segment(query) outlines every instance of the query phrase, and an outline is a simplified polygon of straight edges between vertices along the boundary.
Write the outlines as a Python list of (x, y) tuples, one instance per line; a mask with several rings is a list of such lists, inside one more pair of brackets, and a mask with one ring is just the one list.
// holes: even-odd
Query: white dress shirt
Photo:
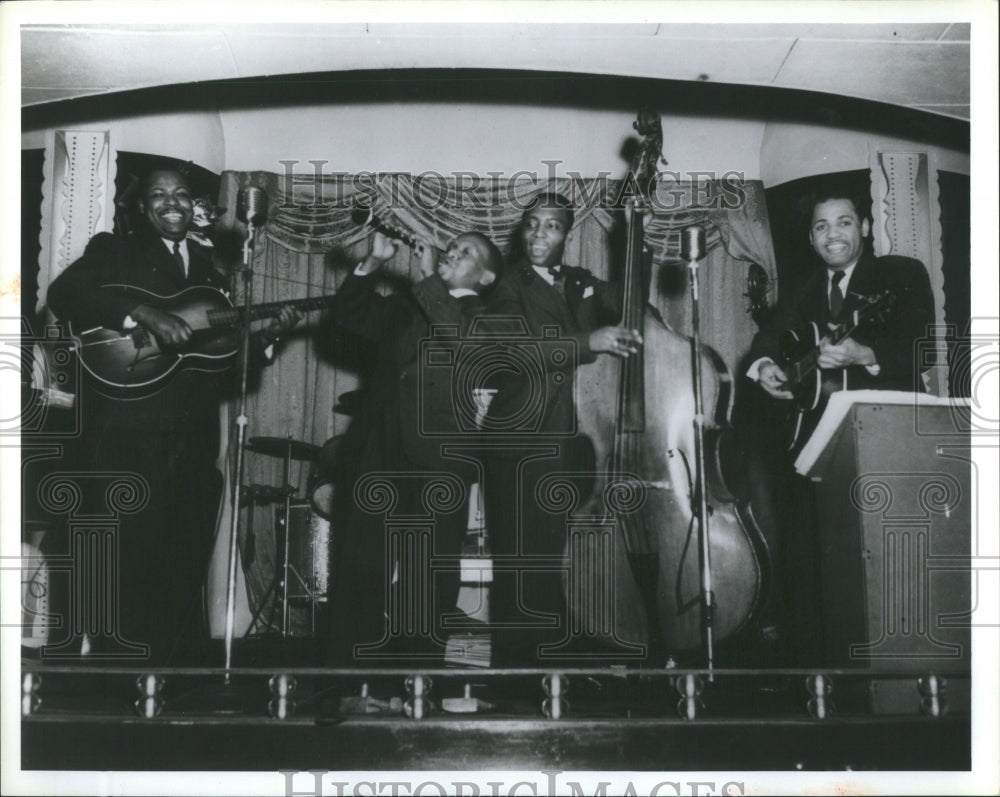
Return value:
[[(545, 281), (552, 287), (555, 283), (555, 277), (548, 268), (532, 265), (533, 270)], [(590, 298), (594, 293), (594, 289), (592, 285), (587, 285), (584, 289), (582, 299)], [(561, 272), (563, 266), (561, 265), (554, 267), (557, 272)]]
[[(455, 298), (459, 298), (464, 296), (477, 295), (477, 292), (471, 289), (465, 288), (448, 289), (449, 294)], [(363, 272), (364, 262), (362, 260), (354, 270), (353, 274), (356, 276), (367, 276), (375, 272)]]
[[(172, 258), (175, 243), (179, 244), (178, 250), (184, 263), (185, 280), (189, 273), (190, 256), (187, 245), (187, 239), (176, 242), (170, 239), (162, 238)], [(130, 315), (126, 315), (122, 323), (122, 329), (126, 331), (134, 329), (139, 325)]]
[(163, 238), (163, 240), (172, 257), (175, 243), (179, 244), (179, 251), (184, 263), (184, 268), (185, 278), (187, 278), (189, 273), (190, 257), (186, 238), (176, 242), (170, 239)]

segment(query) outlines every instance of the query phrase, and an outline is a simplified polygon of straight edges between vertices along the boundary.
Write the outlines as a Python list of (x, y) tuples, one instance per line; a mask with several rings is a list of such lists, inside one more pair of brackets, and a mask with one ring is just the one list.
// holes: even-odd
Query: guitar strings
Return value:
[[(322, 291), (336, 290), (337, 285), (324, 285), (302, 280), (298, 280), (290, 277), (283, 277), (275, 275), (266, 275), (261, 276), (275, 282), (279, 282), (316, 289)], [(305, 298), (312, 298), (310, 297), (302, 297)]]

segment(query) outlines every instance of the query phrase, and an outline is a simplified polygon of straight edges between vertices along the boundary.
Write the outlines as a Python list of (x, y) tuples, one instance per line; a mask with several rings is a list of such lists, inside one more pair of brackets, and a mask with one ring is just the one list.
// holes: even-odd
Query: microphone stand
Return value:
[[(241, 328), (242, 345), (240, 359), (240, 410), (237, 419), (237, 451), (236, 478), (232, 497), (230, 535), (228, 554), (225, 641), (225, 664), (224, 681), (220, 688), (208, 685), (174, 699), (174, 707), (183, 712), (188, 706), (223, 714), (242, 714), (252, 697), (243, 689), (239, 689), (231, 682), (232, 648), (234, 632), (237, 546), (240, 505), (241, 501), (246, 429), (248, 423), (246, 406), (251, 314), (251, 282), (252, 278), (251, 255), (256, 223), (265, 218), (259, 207), (243, 208), (241, 203), (238, 217), (247, 223), (248, 233), (243, 249), (244, 301)], [(253, 512), (252, 505), (247, 511)]]
[(699, 293), (698, 260), (704, 256), (704, 230), (697, 225), (682, 229), (682, 259), (688, 259), (692, 305), (692, 348), (693, 352), (695, 457), (696, 462), (695, 511), (698, 521), (701, 612), (703, 649), (709, 681), (713, 680), (712, 672), (714, 660), (714, 595), (712, 589), (711, 557), (706, 482), (706, 473), (704, 443), (704, 427), (705, 423), (703, 395), (699, 306)]
[[(247, 213), (248, 234), (244, 243), (243, 254), (244, 309), (241, 326), (240, 385), (240, 409), (236, 419), (237, 431), (237, 442), (235, 484), (232, 505), (228, 564), (225, 639), (225, 685), (230, 683), (235, 614), (236, 567), (240, 496), (242, 487), (245, 447), (246, 428), (248, 423), (247, 412), (247, 389), (249, 357), (251, 290), (252, 272), (251, 259), (255, 228), (255, 216)], [(250, 505), (248, 512), (254, 511)]]

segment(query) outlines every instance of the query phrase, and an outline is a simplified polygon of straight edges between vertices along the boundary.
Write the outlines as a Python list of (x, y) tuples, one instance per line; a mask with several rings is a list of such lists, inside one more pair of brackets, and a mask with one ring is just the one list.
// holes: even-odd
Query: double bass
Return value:
[[(644, 217), (649, 214), (648, 197), (663, 140), (658, 116), (642, 111), (634, 127), (644, 136), (632, 173), (640, 194), (629, 201), (627, 246), (622, 283), (623, 303), (621, 326), (642, 331), (640, 351), (624, 360), (605, 355), (578, 370), (578, 429), (591, 438), (597, 457), (597, 480), (590, 497), (570, 519), (568, 605), (572, 626), (597, 638), (597, 646), (626, 658), (641, 658), (652, 666), (663, 666), (669, 658), (688, 661), (702, 644), (705, 628), (698, 526), (701, 482), (706, 492), (712, 579), (709, 626), (718, 642), (736, 633), (748, 622), (763, 590), (765, 548), (749, 514), (744, 514), (724, 487), (713, 445), (705, 446), (707, 479), (697, 479), (693, 340), (671, 329), (648, 299), (648, 282), (643, 253)], [(728, 423), (733, 400), (731, 376), (720, 356), (708, 346), (700, 346), (705, 439), (712, 440)], [(599, 551), (574, 539), (574, 527), (605, 530)]]

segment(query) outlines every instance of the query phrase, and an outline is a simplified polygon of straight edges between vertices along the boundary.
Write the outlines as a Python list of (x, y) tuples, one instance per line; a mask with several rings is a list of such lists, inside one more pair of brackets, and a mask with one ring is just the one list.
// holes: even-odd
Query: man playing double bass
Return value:
[[(575, 342), (576, 362), (564, 361), (562, 378), (546, 384), (539, 422), (530, 435), (511, 428), (510, 441), (521, 440), (527, 445), (495, 446), (489, 450), (484, 491), (487, 529), (495, 564), (490, 599), (490, 622), (494, 627), (494, 667), (533, 666), (547, 662), (541, 646), (558, 644), (567, 636), (566, 613), (560, 573), (530, 567), (530, 557), (561, 557), (567, 537), (563, 519), (542, 509), (535, 493), (535, 487), (548, 473), (594, 471), (593, 453), (578, 438), (570, 433), (577, 427), (573, 371), (577, 365), (594, 361), (600, 352), (626, 358), (638, 350), (639, 332), (613, 324), (621, 315), (621, 293), (617, 286), (595, 278), (588, 270), (563, 264), (564, 247), (575, 216), (570, 201), (561, 195), (546, 192), (536, 197), (523, 214), (516, 241), (521, 250), (496, 287), (489, 307), (493, 315), (521, 321), (529, 334), (540, 340), (546, 327)], [(524, 374), (502, 383), (488, 410), (487, 421), (513, 418), (536, 386)], [(557, 617), (557, 625), (542, 625), (538, 614)], [(554, 452), (534, 458), (529, 450), (536, 447)]]

